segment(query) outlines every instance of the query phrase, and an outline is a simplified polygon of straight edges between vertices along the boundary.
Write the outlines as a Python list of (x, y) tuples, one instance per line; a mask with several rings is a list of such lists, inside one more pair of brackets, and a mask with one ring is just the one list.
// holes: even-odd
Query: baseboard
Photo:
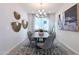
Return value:
[(61, 46), (68, 51), (69, 55), (79, 55), (79, 53), (73, 49), (63, 42), (62, 42), (58, 40), (57, 41), (58, 43), (57, 44)]
[(4, 55), (6, 55), (16, 47), (22, 43), (24, 43), (22, 42), (26, 40), (23, 40), (21, 41), (15, 45), (13, 47), (3, 54)]

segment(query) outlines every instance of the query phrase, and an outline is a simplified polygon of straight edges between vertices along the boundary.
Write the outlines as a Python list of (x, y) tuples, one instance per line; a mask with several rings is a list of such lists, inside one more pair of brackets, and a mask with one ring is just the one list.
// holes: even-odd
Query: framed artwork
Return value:
[(78, 31), (76, 30), (77, 24), (77, 5), (74, 5), (74, 6), (70, 8), (60, 15), (59, 14), (59, 19), (58, 23), (59, 27), (60, 30), (73, 31)]
[(77, 5), (76, 5), (72, 7), (66, 11), (65, 12), (65, 22), (64, 27), (65, 25), (64, 29), (70, 31), (76, 31), (77, 23)]

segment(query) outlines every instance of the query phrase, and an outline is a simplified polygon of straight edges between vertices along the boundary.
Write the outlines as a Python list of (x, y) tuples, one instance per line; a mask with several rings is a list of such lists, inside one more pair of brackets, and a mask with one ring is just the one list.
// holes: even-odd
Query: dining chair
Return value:
[(30, 40), (30, 45), (29, 43), (30, 47), (34, 47), (35, 45), (35, 41), (33, 37), (32, 39), (32, 35), (33, 33), (29, 31), (28, 33), (27, 31), (29, 42)]
[(47, 38), (45, 38), (44, 46), (41, 48), (36, 49), (37, 51), (38, 52), (43, 50), (43, 53), (41, 52), (43, 54), (47, 54), (51, 55), (52, 54), (52, 50), (53, 44), (55, 38), (54, 37), (54, 33), (53, 33)]

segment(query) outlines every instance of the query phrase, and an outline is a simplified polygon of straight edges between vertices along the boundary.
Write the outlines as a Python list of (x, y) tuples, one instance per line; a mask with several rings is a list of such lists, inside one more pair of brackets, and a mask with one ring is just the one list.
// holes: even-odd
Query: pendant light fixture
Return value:
[(42, 0), (41, 1), (40, 6), (42, 7), (38, 10), (37, 11), (36, 15), (35, 13), (36, 17), (42, 18), (47, 16), (47, 12), (46, 14), (45, 9), (43, 9), (43, 5)]

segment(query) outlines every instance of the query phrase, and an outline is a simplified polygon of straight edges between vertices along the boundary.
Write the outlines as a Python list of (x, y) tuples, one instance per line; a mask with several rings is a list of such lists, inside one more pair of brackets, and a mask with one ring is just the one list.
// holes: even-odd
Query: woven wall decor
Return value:
[(21, 16), (18, 12), (14, 11), (14, 16), (16, 20), (18, 20), (22, 17)]
[(24, 29), (26, 29), (28, 25), (28, 23), (27, 20), (25, 24), (23, 19), (22, 21), (22, 25)]
[(19, 32), (21, 28), (21, 23), (15, 22), (11, 22), (12, 29), (16, 32)]

